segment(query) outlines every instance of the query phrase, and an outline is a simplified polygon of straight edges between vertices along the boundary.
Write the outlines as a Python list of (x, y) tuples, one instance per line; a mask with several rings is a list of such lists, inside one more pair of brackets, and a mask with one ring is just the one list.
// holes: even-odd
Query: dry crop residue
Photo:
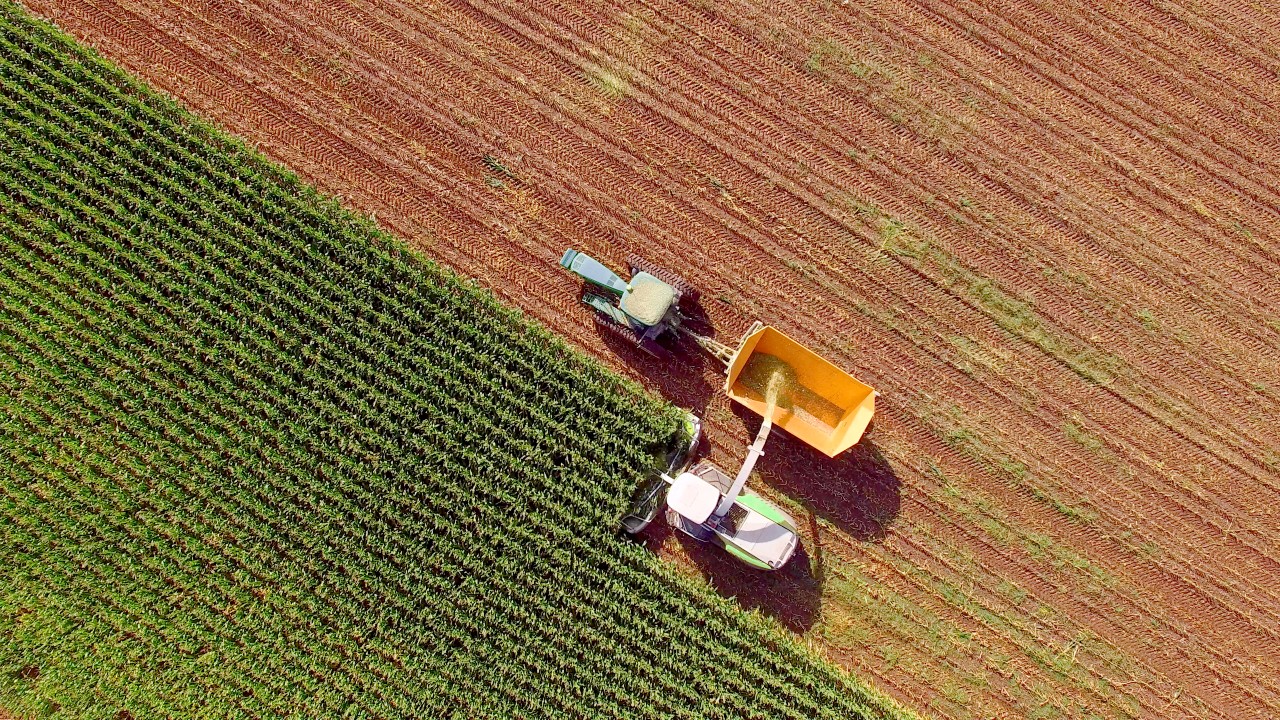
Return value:
[[(843, 460), (829, 461), (779, 438), (758, 467), (773, 494), (800, 499), (813, 577), (757, 579), (714, 565), (708, 575), (743, 579), (727, 593), (747, 597), (901, 699), (944, 716), (1234, 718), (1280, 716), (1280, 514), (1280, 430), (1273, 418), (1280, 391), (1280, 191), (1266, 180), (1280, 171), (1280, 28), (1271, 15), (1240, 3), (940, 2), (785, 6), (753, 0), (537, 3), (265, 2), (35, 0), (28, 5), (348, 202), (622, 369), (645, 361), (602, 344), (571, 280), (554, 263), (571, 246), (619, 267), (630, 250), (692, 279), (724, 340), (762, 318), (882, 391), (875, 430)], [(644, 378), (676, 401), (703, 409), (718, 463), (737, 462), (749, 429), (718, 395), (719, 375), (709, 362), (703, 369), (643, 366)]]

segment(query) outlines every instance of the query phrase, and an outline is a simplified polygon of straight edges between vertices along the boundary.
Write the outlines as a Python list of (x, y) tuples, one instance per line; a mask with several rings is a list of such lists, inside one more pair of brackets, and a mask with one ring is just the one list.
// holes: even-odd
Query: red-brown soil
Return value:
[(1091, 4), (1075, 0), (783, 3), (737, 0), (536, 3), (210, 0), (28, 1), (41, 14), (437, 258), (486, 285), (598, 357), (706, 416), (714, 459), (733, 467), (756, 424), (719, 395), (717, 369), (690, 351), (674, 366), (657, 366), (599, 336), (557, 257), (572, 246), (620, 268), (630, 251), (682, 273), (700, 288), (710, 323), (730, 342), (756, 318), (774, 324), (883, 392), (869, 439), (834, 463), (778, 436), (760, 465), (764, 491), (794, 503), (806, 527), (806, 557), (780, 576), (754, 575), (672, 537), (652, 537), (652, 545), (811, 640), (817, 649), (917, 708), (952, 717), (1274, 717), (1280, 714), (1280, 244), (1280, 20), (1262, 5), (1226, 0)]

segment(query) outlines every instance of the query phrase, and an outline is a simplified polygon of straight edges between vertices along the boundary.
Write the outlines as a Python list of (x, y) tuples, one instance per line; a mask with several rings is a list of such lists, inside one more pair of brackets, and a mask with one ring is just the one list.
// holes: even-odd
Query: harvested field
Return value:
[(747, 604), (776, 615), (841, 662), (910, 704), (945, 716), (1270, 718), (1280, 714), (1280, 362), (1280, 140), (1280, 22), (1266, 6), (1220, 0), (1099, 4), (1048, 0), (787, 4), (740, 0), (539, 3), (515, 8), (490, 2), (113, 0), (36, 1), (30, 7), (452, 267), (478, 280), (600, 357), (705, 414), (716, 461), (732, 466), (756, 422), (718, 398), (716, 370), (657, 367), (602, 341), (556, 258), (571, 246), (620, 267), (629, 250), (689, 277), (723, 340), (762, 318), (882, 391), (875, 431), (834, 464), (780, 437), (758, 467), (771, 497), (791, 500), (806, 529), (810, 576), (745, 576), (671, 539), (660, 547)]

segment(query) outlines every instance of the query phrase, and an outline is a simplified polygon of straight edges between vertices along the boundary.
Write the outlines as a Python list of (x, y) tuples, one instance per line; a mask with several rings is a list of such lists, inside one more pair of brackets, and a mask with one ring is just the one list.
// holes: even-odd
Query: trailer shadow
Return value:
[(682, 552), (716, 592), (723, 597), (734, 600), (745, 609), (755, 609), (801, 635), (816, 623), (821, 603), (821, 583), (806, 548), (803, 543), (787, 564), (777, 571), (765, 572), (751, 568), (734, 559), (717, 545), (699, 542), (673, 529), (660, 517), (641, 534), (646, 546), (655, 553), (673, 536), (680, 545)]
[[(850, 537), (860, 541), (877, 541), (883, 538), (900, 513), (901, 483), (890, 464), (874, 443), (874, 422), (855, 446), (835, 458), (830, 458), (783, 432), (776, 430), (771, 434), (764, 455), (756, 467), (766, 484), (780, 493), (804, 504), (811, 512), (833, 524)], [(761, 417), (735, 403), (732, 410), (743, 422), (752, 437), (759, 428)]]

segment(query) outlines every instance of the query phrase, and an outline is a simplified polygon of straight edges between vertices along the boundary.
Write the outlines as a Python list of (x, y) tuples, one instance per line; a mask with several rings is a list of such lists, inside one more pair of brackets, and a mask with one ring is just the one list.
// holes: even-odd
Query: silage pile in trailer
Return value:
[(839, 422), (844, 413), (840, 407), (800, 382), (794, 368), (784, 360), (771, 354), (756, 352), (749, 357), (737, 381), (747, 388), (758, 394), (768, 403), (785, 412), (789, 412), (809, 423), (821, 428), (830, 429)]

